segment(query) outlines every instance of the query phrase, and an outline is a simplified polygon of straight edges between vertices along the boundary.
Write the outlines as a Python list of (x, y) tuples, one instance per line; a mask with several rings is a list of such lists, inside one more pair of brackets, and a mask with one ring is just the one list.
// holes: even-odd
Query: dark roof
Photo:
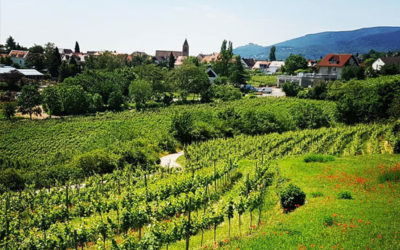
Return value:
[[(353, 56), (354, 55), (348, 54), (329, 54), (322, 59), (322, 60), (318, 65), (318, 66), (323, 67), (342, 67), (346, 65)], [(358, 62), (355, 59), (356, 63)]]
[(246, 64), (248, 67), (252, 68), (255, 64), (255, 60), (251, 58), (243, 58), (243, 60)]
[(386, 64), (400, 64), (400, 56), (396, 57), (384, 57), (380, 59)]

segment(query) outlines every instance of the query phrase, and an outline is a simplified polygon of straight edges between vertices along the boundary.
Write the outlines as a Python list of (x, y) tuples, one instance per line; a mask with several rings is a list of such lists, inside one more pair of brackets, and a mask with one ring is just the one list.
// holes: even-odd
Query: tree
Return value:
[(343, 69), (342, 74), (342, 79), (347, 81), (351, 79), (356, 79), (360, 80), (365, 78), (365, 71), (363, 67), (355, 66), (347, 66)]
[(245, 70), (242, 63), (241, 58), (240, 56), (237, 56), (235, 60), (235, 62), (231, 67), (231, 73), (230, 78), (231, 82), (237, 85), (245, 85), (247, 80), (249, 79), (249, 75), (248, 74)]
[(3, 114), (8, 120), (10, 120), (15, 116), (16, 110), (16, 105), (13, 103), (7, 103), (4, 105)]
[(6, 43), (6, 48), (9, 53), (11, 50), (15, 50), (17, 46), (15, 41), (13, 37), (11, 36), (7, 38)]
[(379, 73), (382, 75), (391, 75), (400, 74), (400, 65), (392, 64), (384, 64), (380, 69)]
[(282, 88), (286, 95), (287, 96), (293, 97), (297, 96), (297, 95), (301, 89), (301, 88), (298, 83), (292, 82), (284, 82), (286, 83), (282, 84)]
[(30, 53), (27, 55), (26, 62), (26, 66), (30, 68), (35, 68), (36, 70), (40, 70), (44, 69), (46, 65), (45, 64), (45, 57), (43, 54), (39, 53)]
[(121, 92), (122, 91), (116, 90), (111, 93), (108, 100), (108, 105), (111, 110), (119, 111), (122, 110), (122, 105), (124, 102), (124, 97)]
[(22, 112), (22, 114), (29, 114), (30, 118), (31, 120), (32, 118), (32, 114), (40, 115), (41, 113), (41, 108), (37, 106), (41, 104), (41, 96), (38, 90), (38, 86), (37, 84), (33, 84), (31, 85), (27, 85), (23, 86), (21, 93), (21, 94), (18, 99), (18, 103), (20, 112)]
[(233, 55), (233, 48), (232, 42), (229, 42), (229, 45), (228, 42), (225, 40), (224, 40), (221, 46), (221, 48), (220, 53), (218, 57), (218, 61), (215, 64), (215, 68), (214, 66), (216, 73), (220, 76), (224, 76), (229, 77), (229, 65), (231, 62)]
[(274, 46), (272, 46), (270, 50), (269, 59), (271, 61), (276, 61), (276, 54), (275, 56), (276, 51), (276, 47)]
[(187, 65), (182, 65), (181, 67), (174, 70), (169, 74), (168, 80), (180, 93), (182, 100), (186, 100), (188, 93), (199, 94), (201, 95), (206, 93), (210, 86), (210, 81), (203, 67), (197, 67), (191, 63)]
[(59, 51), (57, 47), (54, 47), (54, 44), (48, 43), (45, 48), (46, 64), (50, 74), (51, 74), (52, 77), (58, 77), (59, 72), (59, 68), (61, 65), (61, 57), (59, 53)]
[(172, 52), (171, 52), (169, 57), (168, 64), (168, 69), (170, 70), (174, 68), (175, 62), (176, 60)]
[(286, 59), (284, 69), (286, 73), (290, 74), (294, 74), (295, 71), (301, 69), (307, 69), (308, 65), (307, 60), (303, 57), (300, 55), (294, 55), (292, 54)]
[(72, 56), (69, 61), (70, 62), (63, 61), (60, 66), (58, 76), (59, 82), (63, 82), (65, 78), (71, 77), (74, 76), (79, 73), (79, 67), (76, 62), (76, 61)]
[(149, 101), (152, 95), (152, 88), (150, 82), (145, 80), (136, 80), (131, 83), (131, 84), (129, 88), (130, 97), (133, 99), (136, 105), (136, 110), (140, 110), (144, 109), (146, 102)]
[(63, 110), (63, 114), (66, 115), (70, 115), (83, 114), (88, 112), (90, 107), (90, 96), (84, 90), (81, 86), (71, 85), (71, 86), (64, 84), (60, 85), (59, 84), (58, 90), (61, 97)]
[(57, 87), (47, 87), (42, 91), (41, 96), (42, 94), (43, 106), (44, 110), (48, 113), (50, 117), (55, 114), (61, 114), (63, 110), (63, 105), (60, 94), (59, 93)]
[(75, 47), (75, 53), (80, 53), (80, 47), (78, 42), (76, 40)]
[(44, 52), (44, 48), (40, 45), (36, 45), (35, 43), (35, 45), (29, 48), (29, 52), (32, 53), (36, 53), (43, 54)]
[(194, 120), (193, 115), (189, 112), (185, 111), (185, 112), (179, 114), (175, 114), (173, 117), (171, 127), (171, 131), (174, 135), (176, 139), (177, 139), (184, 144), (190, 143), (192, 140), (192, 133), (194, 129)]

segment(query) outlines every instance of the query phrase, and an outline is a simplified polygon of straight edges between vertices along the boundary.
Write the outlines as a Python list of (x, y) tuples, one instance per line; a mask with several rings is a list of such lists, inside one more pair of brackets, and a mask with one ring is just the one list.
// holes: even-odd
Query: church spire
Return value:
[(185, 56), (189, 56), (189, 45), (187, 39), (185, 39), (183, 46), (182, 55)]

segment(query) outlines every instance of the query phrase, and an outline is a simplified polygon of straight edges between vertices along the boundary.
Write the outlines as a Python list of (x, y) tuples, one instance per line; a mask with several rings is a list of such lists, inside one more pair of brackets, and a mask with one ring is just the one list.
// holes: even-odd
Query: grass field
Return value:
[[(280, 174), (302, 188), (307, 195), (307, 201), (305, 205), (288, 214), (284, 214), (278, 202), (278, 198), (275, 194), (266, 202), (262, 216), (262, 224), (250, 233), (248, 221), (249, 215), (245, 215), (242, 231), (243, 238), (239, 239), (237, 216), (232, 220), (232, 229), (231, 238), (228, 237), (228, 226), (226, 221), (217, 229), (218, 234), (217, 241), (219, 246), (229, 249), (400, 249), (400, 187), (400, 183), (390, 182), (380, 183), (379, 178), (383, 171), (399, 167), (400, 155), (374, 155), (372, 156), (360, 156), (337, 158), (333, 161), (322, 163), (304, 163), (304, 157), (288, 158), (279, 161)], [(212, 230), (205, 234), (204, 248), (214, 248)], [(338, 194), (343, 191), (351, 192), (352, 199), (338, 199)], [(200, 236), (195, 236), (191, 241), (195, 249), (200, 247)], [(184, 241), (171, 247), (175, 249), (182, 249)], [(252, 164), (251, 162), (245, 161), (240, 164)], [(270, 190), (270, 194), (274, 194), (274, 190)]]

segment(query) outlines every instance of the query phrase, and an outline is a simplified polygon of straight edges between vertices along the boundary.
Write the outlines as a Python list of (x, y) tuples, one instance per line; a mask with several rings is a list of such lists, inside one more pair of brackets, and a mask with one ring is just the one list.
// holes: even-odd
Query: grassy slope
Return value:
[[(363, 156), (336, 158), (335, 162), (321, 163), (305, 163), (302, 158), (290, 158), (279, 161), (280, 172), (282, 176), (287, 177), (294, 183), (300, 186), (307, 193), (307, 201), (306, 205), (289, 214), (283, 214), (281, 209), (277, 202), (277, 197), (272, 190), (263, 211), (263, 224), (249, 235), (249, 216), (246, 212), (243, 222), (242, 233), (248, 235), (244, 238), (238, 239), (237, 214), (232, 221), (232, 239), (228, 238), (228, 223), (224, 222), (217, 230), (217, 242), (227, 248), (232, 249), (300, 249), (313, 248), (364, 249), (400, 249), (400, 183), (379, 183), (377, 179), (383, 168), (387, 169), (396, 165), (400, 160), (400, 155), (376, 155), (372, 156)], [(353, 200), (337, 200), (337, 193), (344, 190), (352, 192)], [(205, 245), (209, 248), (213, 246), (213, 233), (210, 229), (205, 235)], [(191, 238), (191, 247), (200, 248), (200, 235)], [(324, 220), (329, 217), (333, 218), (334, 224), (330, 227), (324, 226)], [(185, 245), (182, 241), (171, 247), (178, 250)], [(311, 194), (315, 192), (321, 192), (324, 196), (314, 198)], [(255, 225), (257, 220), (257, 212), (253, 220)], [(245, 165), (252, 165), (250, 161), (246, 161)]]

